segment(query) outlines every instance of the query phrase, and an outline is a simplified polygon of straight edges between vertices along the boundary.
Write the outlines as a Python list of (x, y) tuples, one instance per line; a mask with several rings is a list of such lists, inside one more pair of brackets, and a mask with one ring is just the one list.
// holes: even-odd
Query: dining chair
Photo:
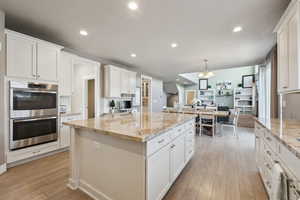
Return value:
[(199, 118), (200, 130), (200, 135), (202, 135), (202, 128), (205, 127), (210, 127), (212, 130), (212, 135), (214, 138), (215, 134), (215, 128), (216, 122), (215, 124), (215, 119), (214, 115), (204, 114), (200, 114)]
[(238, 121), (240, 113), (240, 109), (239, 108), (235, 108), (234, 110), (230, 112), (229, 120), (228, 121), (224, 121), (220, 122), (221, 128), (221, 132), (224, 132), (224, 126), (233, 128), (233, 132), (234, 136), (239, 137), (237, 131)]

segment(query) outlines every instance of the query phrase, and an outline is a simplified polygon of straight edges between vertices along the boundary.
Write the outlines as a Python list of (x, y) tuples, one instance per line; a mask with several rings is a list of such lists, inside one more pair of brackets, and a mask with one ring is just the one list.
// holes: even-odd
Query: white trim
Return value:
[(100, 191), (99, 191), (84, 181), (82, 180), (80, 180), (79, 187), (79, 189), (85, 193), (93, 199), (96, 200), (113, 200), (110, 198), (106, 195)]
[(25, 34), (14, 31), (9, 29), (5, 29), (5, 34), (10, 34), (15, 36), (18, 37), (25, 39), (29, 40), (28, 39), (35, 41), (33, 42), (37, 42), (41, 43), (41, 42), (55, 47), (61, 50), (62, 49), (65, 47), (48, 41), (42, 40), (38, 38), (33, 37)]
[(293, 13), (293, 10), (296, 9), (298, 4), (296, 3), (299, 3), (299, 0), (292, 0), (289, 4), (287, 8), (284, 12), (284, 13), (281, 17), (278, 23), (274, 29), (273, 32), (280, 32), (280, 30), (283, 24), (285, 24), (285, 23), (290, 17)]
[(0, 165), (0, 175), (6, 172), (7, 171), (7, 167), (5, 162), (4, 164)]

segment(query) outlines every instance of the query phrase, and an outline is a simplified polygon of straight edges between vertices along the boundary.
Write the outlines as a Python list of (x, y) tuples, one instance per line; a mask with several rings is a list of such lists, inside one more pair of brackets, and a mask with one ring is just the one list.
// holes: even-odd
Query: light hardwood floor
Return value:
[[(254, 136), (251, 129), (239, 129), (240, 136), (239, 140), (231, 136), (230, 132), (226, 132), (226, 136), (213, 138), (206, 136), (197, 137), (196, 142), (196, 150), (195, 155), (166, 195), (164, 200), (267, 200), (266, 194), (255, 165), (254, 152)], [(72, 191), (66, 187), (69, 171), (69, 162), (68, 153), (61, 153), (25, 164), (9, 169), (8, 172), (0, 176), (0, 200), (65, 200), (69, 199), (76, 200), (90, 200), (91, 198), (79, 191)]]

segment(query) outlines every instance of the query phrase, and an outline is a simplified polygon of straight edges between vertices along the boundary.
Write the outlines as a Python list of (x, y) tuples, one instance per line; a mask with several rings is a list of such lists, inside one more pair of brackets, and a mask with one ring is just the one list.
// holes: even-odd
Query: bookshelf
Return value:
[(240, 108), (242, 113), (251, 113), (254, 111), (255, 103), (255, 89), (253, 88), (235, 88), (234, 91), (234, 107), (236, 108)]
[(210, 89), (206, 90), (199, 90), (199, 93), (198, 98), (201, 102), (203, 105), (212, 106), (210, 105), (215, 105), (215, 97), (216, 99), (215, 89)]

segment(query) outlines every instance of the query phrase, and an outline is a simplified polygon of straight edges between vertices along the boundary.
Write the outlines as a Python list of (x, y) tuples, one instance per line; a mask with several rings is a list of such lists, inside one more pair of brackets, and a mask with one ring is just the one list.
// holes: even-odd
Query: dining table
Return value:
[(230, 115), (230, 112), (228, 111), (220, 111), (207, 109), (200, 109), (182, 108), (177, 109), (175, 108), (167, 108), (163, 110), (163, 112), (174, 113), (190, 114), (201, 115), (212, 115), (216, 117), (226, 117)]
[[(217, 122), (217, 117), (227, 117), (231, 114), (230, 113), (229, 111), (219, 111), (215, 109), (201, 109), (183, 108), (166, 108), (162, 111), (164, 112), (171, 113), (175, 113), (190, 114), (197, 115), (199, 119), (208, 118), (206, 119), (210, 119), (214, 118), (213, 123)], [(198, 123), (195, 123), (196, 128)], [(214, 124), (217, 126), (218, 123)], [(218, 135), (221, 136), (221, 133)], [(201, 130), (201, 127), (200, 128)]]

